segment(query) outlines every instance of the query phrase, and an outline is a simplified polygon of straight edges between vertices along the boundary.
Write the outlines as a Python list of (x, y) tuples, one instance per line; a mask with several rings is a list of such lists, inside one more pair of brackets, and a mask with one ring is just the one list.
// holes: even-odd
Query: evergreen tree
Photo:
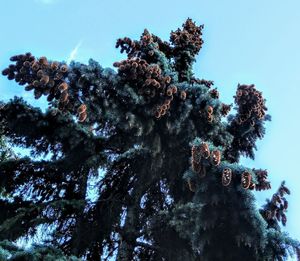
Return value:
[[(79, 260), (78, 258), (65, 256), (63, 252), (60, 250), (50, 246), (43, 246), (37, 245), (25, 250), (12, 243), (7, 240), (2, 240), (4, 241), (0, 241), (0, 261), (8, 260), (17, 261), (40, 261), (44, 260), (51, 261), (68, 261), (75, 261)], [(18, 210), (16, 207), (15, 209), (9, 208), (12, 206), (9, 201), (13, 199), (16, 203), (17, 201), (22, 199), (15, 197), (11, 197), (11, 195), (5, 193), (5, 187), (1, 186), (0, 188), (1, 208), (5, 210), (5, 212), (1, 212), (0, 217), (0, 223), (3, 224), (6, 220), (9, 215), (11, 216), (13, 212), (17, 212)], [(6, 138), (2, 135), (0, 138), (0, 163), (18, 158), (11, 148), (8, 146)]]
[[(2, 105), (0, 112), (1, 132), (14, 145), (31, 149), (31, 157), (4, 160), (0, 164), (0, 185), (8, 197), (1, 198), (0, 239), (12, 241), (26, 235), (35, 235), (38, 225), (47, 225), (53, 229), (47, 244), (52, 250), (92, 260), (284, 260), (288, 255), (299, 252), (300, 244), (281, 231), (280, 223), (286, 224), (287, 201), (285, 196), (290, 193), (284, 182), (268, 202), (261, 209), (257, 209), (253, 192), (271, 188), (266, 170), (246, 168), (239, 163), (241, 156), (253, 158), (257, 140), (263, 138), (265, 131), (265, 122), (270, 120), (262, 93), (253, 85), (239, 85), (234, 99), (236, 112), (228, 116), (232, 106), (222, 103), (213, 82), (197, 78), (193, 74), (192, 65), (203, 44), (202, 35), (203, 26), (198, 26), (188, 18), (181, 28), (171, 32), (169, 43), (145, 29), (139, 41), (127, 37), (117, 40), (116, 47), (127, 54), (127, 59), (113, 63), (117, 70), (102, 67), (92, 59), (87, 65), (71, 61), (69, 65), (63, 62), (50, 61), (45, 57), (36, 58), (30, 53), (18, 55), (11, 57), (12, 64), (1, 72), (10, 80), (14, 80), (28, 91), (32, 91), (36, 100), (45, 95), (49, 104), (46, 112), (27, 103), (19, 96)], [(91, 185), (92, 179), (100, 179), (96, 186)], [(39, 159), (43, 155), (51, 155), (49, 160)], [(93, 191), (95, 199), (87, 196)]]

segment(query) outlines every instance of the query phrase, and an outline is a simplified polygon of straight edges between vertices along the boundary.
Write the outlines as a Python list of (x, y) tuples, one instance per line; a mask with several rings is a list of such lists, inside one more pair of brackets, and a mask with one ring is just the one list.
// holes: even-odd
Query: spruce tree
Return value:
[[(257, 140), (263, 138), (265, 131), (265, 122), (271, 119), (267, 113), (266, 100), (254, 85), (238, 85), (234, 101), (234, 113), (228, 115), (233, 106), (221, 102), (219, 92), (212, 81), (196, 78), (191, 67), (203, 44), (202, 35), (203, 25), (197, 26), (190, 18), (180, 28), (171, 32), (169, 41), (165, 41), (145, 29), (139, 40), (133, 40), (127, 37), (118, 39), (116, 45), (128, 57), (113, 64), (116, 69), (104, 68), (91, 59), (87, 65), (76, 62), (70, 63), (51, 61), (44, 57), (37, 58), (30, 53), (12, 56), (10, 65), (2, 71), (3, 75), (23, 86), (38, 99), (44, 96), (50, 106), (45, 112), (16, 97), (2, 104), (0, 112), (1, 132), (13, 145), (31, 149), (31, 157), (9, 158), (0, 162), (0, 187), (6, 196), (1, 198), (0, 240), (5, 240), (2, 246), (23, 236), (35, 234), (39, 225), (49, 226), (52, 230), (46, 243), (48, 253), (61, 250), (66, 256), (72, 255), (89, 260), (278, 260), (285, 260), (289, 254), (299, 254), (300, 243), (281, 231), (281, 224), (285, 225), (287, 220), (286, 213), (288, 206), (286, 195), (290, 193), (284, 182), (270, 200), (258, 210), (255, 204), (254, 190), (260, 191), (272, 188), (265, 169), (252, 169), (240, 164), (241, 156), (253, 158)], [(92, 186), (91, 180), (100, 180)], [(93, 191), (94, 198), (87, 197)]]

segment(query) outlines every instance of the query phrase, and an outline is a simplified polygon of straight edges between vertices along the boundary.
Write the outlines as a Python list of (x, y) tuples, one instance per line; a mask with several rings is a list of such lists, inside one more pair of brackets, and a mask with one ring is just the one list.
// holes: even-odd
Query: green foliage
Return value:
[[(0, 198), (0, 239), (6, 243), (1, 243), (0, 253), (2, 260), (11, 256), (11, 260), (77, 260), (70, 255), (89, 260), (108, 260), (114, 257), (118, 260), (281, 260), (298, 251), (300, 244), (281, 231), (280, 222), (286, 223), (287, 200), (283, 195), (287, 188), (283, 184), (268, 203), (258, 211), (252, 190), (263, 190), (271, 188), (267, 171), (247, 168), (239, 163), (240, 156), (253, 158), (257, 140), (263, 138), (265, 131), (265, 122), (270, 120), (262, 93), (253, 85), (239, 85), (234, 98), (236, 113), (227, 116), (231, 106), (220, 102), (218, 89), (211, 89), (213, 82), (193, 77), (192, 65), (203, 44), (202, 35), (203, 26), (198, 26), (189, 18), (181, 28), (171, 33), (169, 43), (145, 30), (139, 40), (132, 40), (127, 37), (117, 40), (116, 46), (127, 54), (127, 59), (113, 63), (117, 70), (102, 67), (92, 59), (86, 65), (74, 61), (69, 65), (49, 60), (45, 57), (36, 58), (30, 53), (11, 57), (12, 64), (1, 72), (11, 80), (15, 80), (38, 99), (43, 95), (47, 97), (49, 108), (46, 112), (32, 106), (19, 97), (15, 97), (6, 103), (1, 103), (0, 111), (1, 135), (14, 145), (31, 150), (31, 157), (14, 158), (5, 153), (0, 162), (0, 186), (5, 196)], [(37, 245), (28, 250), (21, 250), (9, 243), (22, 237), (34, 237), (40, 224), (54, 228), (49, 234), (45, 246)], [(87, 195), (93, 190), (96, 199), (90, 200)], [(46, 155), (50, 156), (49, 160), (39, 158)], [(91, 186), (92, 180), (98, 180), (95, 185)], [(101, 175), (98, 169), (105, 170)]]

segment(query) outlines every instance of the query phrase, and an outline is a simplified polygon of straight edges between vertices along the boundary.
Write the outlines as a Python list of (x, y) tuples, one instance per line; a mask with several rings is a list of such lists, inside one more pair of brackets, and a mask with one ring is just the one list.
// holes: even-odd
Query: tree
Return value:
[[(127, 59), (113, 63), (117, 70), (102, 67), (92, 59), (87, 65), (74, 62), (68, 65), (63, 62), (50, 61), (45, 57), (36, 58), (30, 53), (18, 55), (11, 57), (12, 64), (2, 72), (7, 78), (25, 86), (25, 90), (33, 92), (36, 100), (45, 95), (50, 106), (46, 112), (32, 106), (19, 97), (14, 98), (3, 106), (0, 113), (3, 134), (15, 145), (31, 149), (32, 157), (7, 160), (0, 163), (1, 185), (13, 200), (0, 199), (6, 216), (1, 219), (0, 240), (15, 240), (21, 236), (34, 234), (38, 225), (49, 225), (53, 230), (47, 244), (61, 250), (66, 254), (93, 260), (177, 260), (283, 260), (291, 253), (297, 253), (300, 244), (281, 231), (280, 222), (285, 226), (287, 205), (285, 195), (290, 193), (284, 182), (271, 199), (259, 211), (255, 206), (253, 190), (271, 189), (267, 171), (262, 169), (250, 169), (241, 165), (239, 161), (241, 156), (254, 158), (255, 142), (264, 137), (266, 121), (270, 120), (262, 93), (253, 85), (239, 85), (234, 98), (236, 113), (227, 116), (232, 106), (222, 103), (219, 98), (219, 91), (213, 86), (213, 82), (197, 78), (193, 74), (192, 65), (203, 44), (202, 35), (203, 25), (198, 26), (188, 18), (181, 28), (171, 32), (170, 41), (164, 41), (145, 29), (139, 41), (127, 37), (117, 40), (116, 47), (127, 54)], [(48, 154), (52, 157), (48, 160), (38, 160), (34, 157)], [(100, 178), (96, 186), (91, 187), (91, 180)], [(94, 200), (87, 196), (92, 190), (94, 194)]]

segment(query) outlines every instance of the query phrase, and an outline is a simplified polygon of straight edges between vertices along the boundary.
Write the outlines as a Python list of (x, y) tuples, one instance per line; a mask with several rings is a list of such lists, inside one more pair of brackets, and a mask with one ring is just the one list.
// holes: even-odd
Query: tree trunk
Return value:
[(121, 241), (117, 257), (117, 261), (123, 261), (132, 260), (135, 246), (136, 248), (136, 240), (139, 236), (140, 224), (139, 215), (141, 206), (140, 205), (142, 197), (148, 188), (156, 181), (157, 177), (161, 176), (157, 174), (162, 168), (163, 161), (161, 155), (161, 141), (160, 136), (156, 134), (153, 138), (149, 144), (143, 144), (144, 148), (145, 147), (151, 148), (151, 156), (147, 162), (146, 160), (139, 169), (138, 178), (136, 181), (131, 195), (132, 203), (128, 205), (126, 219), (125, 223), (121, 237)]

